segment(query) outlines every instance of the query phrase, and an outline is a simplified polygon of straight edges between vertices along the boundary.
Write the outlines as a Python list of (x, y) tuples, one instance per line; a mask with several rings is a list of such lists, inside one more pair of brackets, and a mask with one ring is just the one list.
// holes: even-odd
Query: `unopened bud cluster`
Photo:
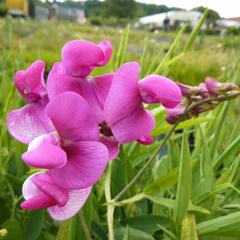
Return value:
[(203, 82), (198, 86), (190, 86), (185, 84), (179, 83), (178, 84), (184, 98), (182, 102), (177, 106), (173, 109), (168, 110), (167, 121), (172, 124), (173, 124), (181, 118), (183, 120), (198, 116), (200, 113), (208, 111), (213, 109), (221, 103), (221, 102), (233, 99), (240, 95), (240, 90), (239, 86), (233, 83), (222, 83), (210, 77), (206, 77), (204, 82)]

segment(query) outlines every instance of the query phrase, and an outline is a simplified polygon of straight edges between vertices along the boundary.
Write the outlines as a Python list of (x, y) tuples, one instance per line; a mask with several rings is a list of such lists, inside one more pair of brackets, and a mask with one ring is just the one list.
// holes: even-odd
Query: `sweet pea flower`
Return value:
[(30, 166), (41, 169), (47, 169), (50, 177), (57, 185), (70, 190), (75, 190), (89, 187), (98, 181), (102, 175), (108, 162), (108, 151), (105, 145), (99, 142), (99, 131), (97, 119), (88, 104), (80, 95), (73, 92), (65, 92), (60, 94), (50, 101), (46, 107), (45, 112), (51, 121), (54, 127), (54, 131), (50, 133), (46, 132), (46, 133), (35, 138), (30, 143), (27, 151), (22, 155), (22, 159)]
[(138, 82), (139, 65), (136, 63), (130, 63), (122, 65), (115, 74), (109, 74), (101, 76), (88, 78), (78, 78), (69, 76), (66, 72), (65, 68), (62, 63), (58, 63), (53, 66), (48, 78), (48, 94), (50, 99), (62, 92), (67, 91), (75, 91), (85, 98), (94, 110), (97, 115), (102, 136), (101, 140), (108, 148), (112, 159), (118, 154), (118, 143), (128, 143), (137, 140), (143, 144), (148, 144), (152, 143), (153, 139), (149, 134), (154, 127), (154, 119), (151, 113), (143, 108), (143, 103), (160, 103), (169, 108), (176, 106), (181, 100), (181, 92), (178, 86), (171, 80), (161, 76), (153, 75), (149, 76)]
[(44, 75), (45, 65), (43, 61), (39, 60), (31, 65), (27, 70), (23, 71), (18, 71), (14, 78), (14, 82), (19, 92), (24, 99), (30, 103), (21, 108), (16, 110), (11, 111), (8, 115), (7, 122), (8, 129), (11, 135), (18, 140), (23, 143), (27, 144), (31, 142), (34, 138), (44, 133), (53, 131), (53, 128), (49, 118), (45, 115), (44, 111), (46, 106), (48, 102), (47, 92), (44, 80)]
[(50, 101), (58, 95), (66, 91), (72, 91), (82, 96), (87, 102), (90, 106), (95, 115), (100, 129), (101, 137), (99, 140), (107, 146), (109, 153), (109, 159), (111, 160), (115, 158), (119, 153), (118, 142), (112, 135), (108, 130), (105, 126), (104, 120), (105, 120), (103, 111), (105, 102), (113, 79), (114, 74), (111, 73), (99, 76), (83, 78), (70, 76), (67, 74), (65, 68), (61, 62), (57, 62), (59, 63), (55, 63), (48, 76), (47, 84), (48, 94)]
[(22, 190), (25, 201), (21, 204), (21, 208), (29, 210), (33, 210), (38, 209), (47, 208), (49, 213), (52, 218), (58, 221), (63, 221), (68, 219), (77, 214), (84, 204), (91, 192), (91, 186), (87, 188), (76, 190), (70, 190), (66, 189), (61, 186), (54, 183), (48, 173), (44, 172), (40, 172), (27, 178), (24, 183)]
[(150, 75), (139, 81), (138, 80), (138, 76), (140, 69), (139, 63), (134, 62), (128, 62), (130, 63), (123, 64), (115, 73), (104, 107), (104, 114), (106, 123), (111, 129), (113, 135), (119, 143), (128, 143), (137, 140), (144, 144), (150, 144), (153, 140), (150, 134), (156, 124), (153, 116), (150, 111), (144, 109), (143, 103), (151, 104), (154, 103), (159, 103), (168, 108), (173, 108), (181, 102), (182, 96), (180, 89), (173, 81), (165, 77), (157, 75)]
[(107, 64), (112, 54), (112, 46), (110, 42), (106, 40), (101, 41), (98, 45), (88, 41), (82, 40), (74, 40), (65, 44), (62, 50), (62, 62), (65, 69), (68, 75), (78, 77), (85, 77), (90, 74), (95, 67), (99, 66), (103, 66)]

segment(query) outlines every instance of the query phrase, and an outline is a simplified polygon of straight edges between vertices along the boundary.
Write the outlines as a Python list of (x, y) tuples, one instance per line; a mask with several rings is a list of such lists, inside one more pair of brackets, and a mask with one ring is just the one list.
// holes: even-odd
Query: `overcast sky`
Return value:
[(136, 0), (139, 2), (150, 3), (154, 3), (159, 5), (163, 4), (168, 6), (169, 7), (178, 7), (186, 9), (191, 9), (198, 6), (204, 6), (212, 9), (217, 11), (222, 17), (227, 17), (225, 18), (232, 17), (240, 17), (240, 0)]

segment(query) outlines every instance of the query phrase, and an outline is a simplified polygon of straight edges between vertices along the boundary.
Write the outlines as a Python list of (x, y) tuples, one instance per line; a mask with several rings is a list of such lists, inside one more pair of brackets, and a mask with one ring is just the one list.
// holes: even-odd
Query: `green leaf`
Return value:
[(183, 52), (186, 53), (191, 47), (196, 38), (200, 31), (203, 24), (207, 17), (208, 13), (208, 8), (203, 14), (199, 21), (198, 22), (196, 26), (193, 30), (188, 38), (188, 39), (185, 45), (184, 44)]
[(176, 199), (176, 207), (174, 211), (174, 216), (175, 222), (179, 225), (181, 225), (181, 223), (187, 212), (191, 197), (192, 172), (191, 159), (188, 143), (185, 133), (183, 133), (182, 144), (181, 153), (180, 164), (178, 182), (177, 192)]
[(156, 225), (160, 224), (166, 227), (169, 227), (169, 223), (166, 217), (161, 216), (147, 215), (140, 215), (142, 216), (138, 216), (125, 219), (123, 223), (128, 225), (129, 227), (141, 230), (149, 234), (154, 234), (154, 232), (158, 230), (158, 226)]
[(144, 73), (145, 63), (147, 48), (148, 39), (146, 38), (145, 37), (145, 41), (144, 45), (143, 50), (140, 61), (140, 67), (141, 65), (140, 69), (139, 78), (140, 79), (143, 77)]
[(172, 44), (168, 51), (162, 60), (157, 67), (154, 72), (154, 74), (161, 74), (163, 69), (165, 68), (165, 66), (167, 63), (171, 58), (174, 52), (174, 51), (176, 48), (180, 43), (181, 38), (186, 28), (186, 25), (184, 25), (179, 31)]
[(128, 41), (128, 37), (130, 28), (129, 25), (128, 25), (124, 31), (122, 35), (118, 51), (117, 56), (115, 68), (116, 69), (122, 64), (124, 63), (127, 49)]
[(37, 210), (39, 211), (31, 212), (29, 214), (29, 218), (26, 224), (25, 235), (25, 239), (28, 240), (33, 240), (38, 239), (39, 236), (41, 232), (44, 222), (44, 211), (42, 210)]
[(71, 239), (71, 222), (72, 220), (71, 219), (60, 223), (59, 229), (57, 235), (56, 240), (64, 240)]
[[(129, 227), (128, 228), (128, 233), (127, 233), (129, 237), (128, 239), (131, 240), (154, 240), (154, 238), (149, 234), (140, 230)], [(126, 233), (126, 228), (119, 228), (114, 231), (115, 236), (115, 240), (120, 240), (124, 239), (124, 237)]]
[(7, 230), (7, 235), (1, 239), (8, 240), (25, 240), (23, 233), (23, 232), (20, 225), (18, 221), (14, 219), (10, 220), (5, 223), (4, 223), (2, 227)]
[(213, 164), (213, 168), (216, 170), (221, 164), (232, 156), (239, 150), (240, 142), (240, 136), (238, 136), (223, 152), (214, 162)]
[[(145, 197), (149, 199), (150, 200), (155, 203), (166, 207), (171, 209), (175, 209), (176, 205), (176, 200), (160, 197), (156, 196), (152, 196), (146, 195)], [(204, 214), (208, 214), (212, 213), (207, 209), (196, 205), (194, 205), (190, 202), (188, 207), (188, 211), (198, 212)]]
[(216, 123), (214, 120), (213, 125), (213, 129), (210, 129), (211, 132), (215, 132), (214, 133), (211, 143), (210, 154), (211, 159), (214, 159), (217, 152), (216, 153), (218, 143), (222, 140), (222, 135), (221, 137), (222, 130), (221, 132), (223, 125), (224, 127), (225, 118), (226, 120), (227, 113), (229, 109), (229, 104), (228, 102), (224, 104), (220, 110), (221, 110), (219, 114), (218, 113), (218, 118), (216, 118)]
[(145, 194), (155, 194), (165, 190), (173, 186), (177, 183), (178, 175), (178, 168), (176, 168), (169, 171), (165, 174), (161, 176), (157, 179), (151, 183), (146, 186), (143, 191), (144, 191)]
[(229, 215), (219, 217), (209, 220), (205, 221), (201, 223), (197, 224), (197, 230), (199, 235), (207, 235), (205, 234), (220, 232), (226, 230), (226, 232), (229, 228), (239, 230), (240, 218), (240, 212), (234, 212), (236, 213), (227, 214)]
[(145, 198), (145, 194), (143, 193), (139, 193), (141, 194), (138, 194), (130, 198), (122, 200), (122, 201), (111, 203), (107, 203), (109, 204), (113, 204), (117, 206), (122, 206), (128, 204), (132, 204), (141, 200)]
[[(180, 123), (177, 127), (176, 130), (189, 128), (195, 126), (200, 125), (202, 123), (210, 121), (214, 119), (213, 117), (200, 116), (200, 117), (188, 120), (185, 121)], [(163, 124), (157, 124), (157, 127), (152, 131), (151, 135), (153, 136), (157, 136), (161, 134), (167, 133), (172, 127), (172, 125), (165, 123), (161, 123)]]

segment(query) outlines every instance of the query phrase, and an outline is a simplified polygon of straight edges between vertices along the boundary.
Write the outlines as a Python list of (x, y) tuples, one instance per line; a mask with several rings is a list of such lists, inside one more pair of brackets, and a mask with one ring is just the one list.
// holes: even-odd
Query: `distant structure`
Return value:
[(14, 17), (27, 17), (28, 15), (28, 1), (26, 0), (6, 0), (6, 6), (8, 13)]
[(35, 19), (40, 20), (44, 20), (48, 19), (49, 15), (49, 9), (41, 6), (36, 6), (35, 9)]
[(221, 19), (217, 20), (217, 26), (224, 28), (233, 27), (240, 27), (240, 17), (235, 17), (237, 18), (229, 18)]
[(141, 18), (135, 23), (134, 27), (146, 26), (158, 28), (164, 28), (164, 21), (166, 25), (166, 19), (170, 20), (169, 21), (169, 26), (172, 27), (176, 22), (181, 25), (183, 23), (188, 22), (191, 26), (192, 27), (196, 26), (197, 23), (199, 19), (202, 15), (202, 13), (195, 11), (188, 11), (181, 10), (177, 11), (170, 11), (166, 13), (154, 14), (155, 15), (146, 16)]
[(80, 23), (85, 23), (86, 21), (85, 14), (84, 10), (80, 8), (72, 7), (59, 6), (59, 10), (58, 8), (59, 14), (59, 19), (67, 20), (76, 21)]

